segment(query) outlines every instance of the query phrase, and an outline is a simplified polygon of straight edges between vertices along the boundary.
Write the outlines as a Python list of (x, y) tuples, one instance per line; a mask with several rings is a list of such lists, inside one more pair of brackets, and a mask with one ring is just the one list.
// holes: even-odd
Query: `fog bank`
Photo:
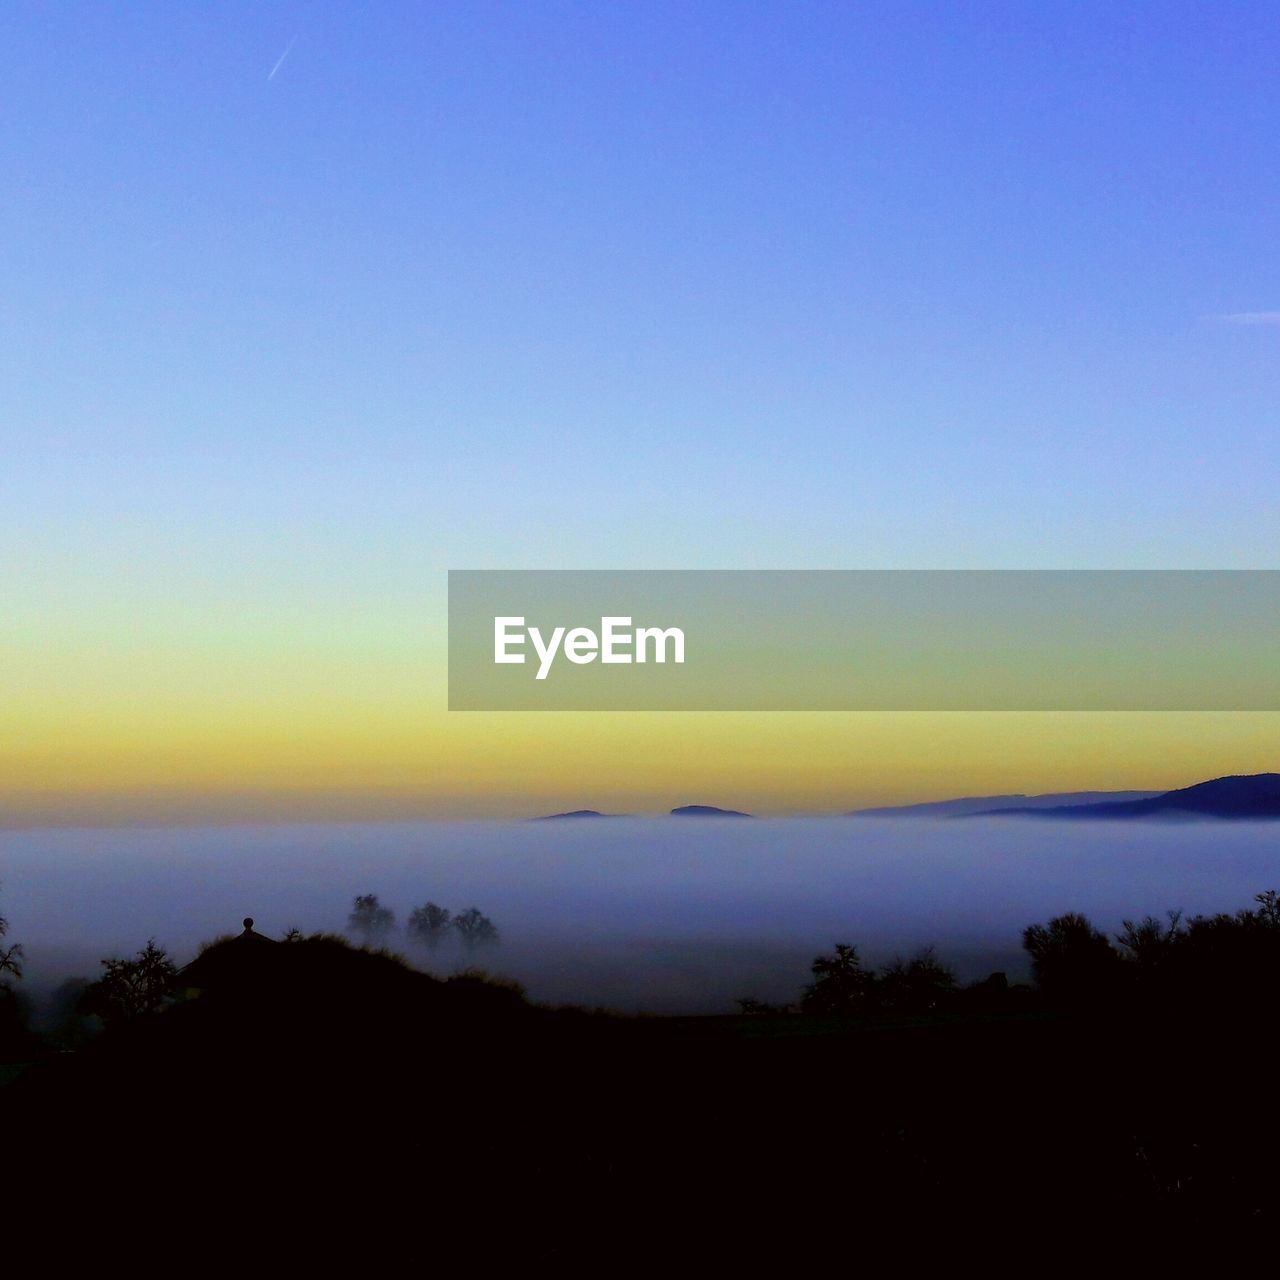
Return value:
[[(533, 998), (648, 1011), (729, 1012), (740, 995), (786, 1001), (799, 993), (813, 955), (839, 941), (854, 942), (872, 962), (932, 942), (965, 980), (998, 969), (1025, 974), (1018, 938), (1024, 925), (1067, 910), (1082, 910), (1110, 930), (1123, 918), (1178, 907), (1190, 912), (1236, 909), (1262, 889), (1280, 886), (1280, 823), (1060, 824), (1029, 820), (759, 819), (755, 821), (644, 819), (550, 823), (436, 823), (0, 831), (0, 909), (28, 957), (26, 987), (37, 995), (69, 975), (95, 976), (101, 956), (134, 951), (152, 936), (184, 962), (202, 941), (238, 929), (242, 916), (252, 915), (263, 933), (342, 928), (354, 894), (374, 892), (403, 921), (412, 907), (430, 899), (457, 910), (475, 904), (498, 924), (504, 941), (476, 962), (525, 982)], [(429, 958), (399, 935), (396, 945), (425, 967), (445, 972), (467, 963), (459, 949)]]

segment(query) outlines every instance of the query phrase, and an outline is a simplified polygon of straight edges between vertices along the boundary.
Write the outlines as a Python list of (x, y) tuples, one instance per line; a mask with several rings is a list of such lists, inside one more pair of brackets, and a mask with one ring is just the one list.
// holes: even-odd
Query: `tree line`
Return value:
[[(430, 901), (412, 909), (407, 918), (405, 928), (410, 940), (434, 952), (451, 939), (457, 939), (468, 953), (498, 944), (501, 934), (490, 918), (474, 906), (455, 912)], [(382, 905), (376, 894), (356, 895), (347, 923), (348, 931), (370, 945), (385, 944), (396, 930), (396, 917), (391, 909)]]
[(1110, 937), (1081, 913), (1068, 913), (1024, 929), (1023, 942), (1037, 987), (1049, 1002), (1071, 1005), (1128, 1004), (1258, 1005), (1273, 998), (1280, 973), (1280, 892), (1269, 890), (1254, 896), (1253, 906), (1230, 913), (1201, 914), (1185, 918), (1181, 911), (1123, 921), (1120, 932)]
[[(1010, 984), (1001, 972), (966, 986), (958, 982), (954, 971), (930, 946), (875, 968), (865, 963), (855, 945), (841, 942), (811, 962), (811, 981), (793, 1004), (778, 1005), (747, 997), (738, 1002), (744, 1013), (842, 1015), (887, 1011), (913, 1014), (1022, 1007), (1110, 1010), (1177, 1008), (1235, 1010), (1268, 1007), (1280, 985), (1280, 892), (1271, 890), (1255, 895), (1252, 906), (1233, 912), (1185, 916), (1179, 911), (1123, 921), (1119, 932), (1109, 936), (1080, 912), (1068, 912), (1024, 928), (1021, 941), (1030, 962), (1033, 985)], [(55, 997), (70, 1015), (94, 1015), (104, 1022), (125, 1021), (160, 1009), (179, 987), (179, 969), (153, 938), (132, 957), (107, 957), (98, 980), (70, 979)], [(456, 938), (468, 953), (498, 943), (501, 934), (491, 920), (474, 906), (455, 913), (431, 901), (411, 909), (404, 926), (409, 939), (431, 951)], [(6, 942), (10, 923), (0, 915), (0, 1042), (17, 1042), (23, 1033), (24, 1005), (12, 984), (23, 977), (22, 945)], [(395, 914), (372, 893), (355, 896), (347, 922), (348, 933), (371, 945), (384, 945), (397, 927)], [(291, 929), (282, 937), (285, 943), (303, 940), (301, 930)]]
[(839, 943), (811, 963), (812, 979), (794, 1004), (778, 1005), (747, 997), (737, 1003), (748, 1014), (793, 1013), (839, 1015), (883, 1011), (923, 1013), (1026, 1003), (1031, 996), (1043, 1007), (1072, 1009), (1159, 1008), (1172, 1004), (1201, 1008), (1259, 1007), (1280, 989), (1280, 892), (1269, 890), (1254, 896), (1254, 906), (1237, 911), (1185, 917), (1181, 911), (1123, 921), (1119, 933), (1109, 936), (1080, 912), (1068, 912), (1023, 929), (1022, 946), (1029, 958), (1034, 987), (1009, 983), (1002, 972), (962, 987), (953, 971), (930, 946), (877, 968), (866, 965), (855, 944)]

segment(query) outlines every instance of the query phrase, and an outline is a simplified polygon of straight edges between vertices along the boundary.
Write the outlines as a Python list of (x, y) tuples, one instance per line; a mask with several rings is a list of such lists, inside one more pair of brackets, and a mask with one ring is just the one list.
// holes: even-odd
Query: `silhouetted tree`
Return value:
[(449, 933), (453, 918), (450, 911), (431, 901), (424, 905), (414, 908), (408, 919), (408, 929), (411, 937), (434, 951)]
[(882, 1002), (891, 1008), (914, 1012), (924, 1012), (936, 1009), (957, 989), (954, 972), (937, 958), (933, 946), (921, 949), (907, 959), (897, 958), (881, 969), (879, 976), (879, 995)]
[(452, 926), (460, 937), (465, 948), (469, 951), (481, 946), (497, 944), (500, 937), (499, 932), (490, 919), (473, 906), (453, 917)]
[[(21, 980), (23, 948), (18, 943), (6, 947), (0, 946), (0, 1050), (7, 1051), (23, 1043), (27, 1035), (28, 1003), (8, 981), (9, 977)], [(0, 915), (0, 940), (7, 934), (9, 926), (6, 919)]]
[[(22, 976), (21, 962), (23, 957), (23, 947), (19, 944), (13, 944), (8, 947), (0, 946), (0, 987), (6, 986), (5, 975), (9, 975), (20, 980)], [(8, 934), (9, 921), (0, 915), (0, 941)]]
[(1036, 982), (1048, 998), (1070, 1001), (1097, 999), (1112, 993), (1111, 983), (1116, 976), (1120, 958), (1104, 933), (1096, 929), (1083, 914), (1071, 912), (1052, 919), (1046, 924), (1033, 924), (1023, 931), (1023, 946), (1030, 956)]
[(281, 938), (281, 941), (290, 943), (302, 941), (304, 937), (302, 930), (295, 926), (287, 928)]
[(874, 975), (862, 966), (856, 947), (848, 944), (837, 944), (833, 955), (816, 957), (811, 966), (815, 981), (806, 988), (801, 1003), (803, 1012), (828, 1014), (857, 1012), (874, 1004), (876, 982)]
[(1183, 936), (1180, 911), (1168, 911), (1165, 922), (1149, 914), (1137, 922), (1126, 919), (1122, 923), (1122, 931), (1116, 935), (1116, 940), (1127, 954), (1127, 958), (1141, 965), (1152, 966), (1167, 962), (1179, 939)]
[(390, 909), (381, 906), (376, 894), (368, 894), (355, 897), (353, 904), (353, 909), (348, 918), (348, 931), (361, 935), (369, 943), (385, 938), (394, 926), (394, 914)]
[(1187, 921), (1185, 932), (1179, 939), (1175, 954), (1178, 996), (1214, 1005), (1235, 1004), (1247, 1007), (1273, 1001), (1280, 984), (1280, 894), (1273, 890), (1255, 895), (1256, 908), (1207, 916), (1196, 916)]
[(1259, 906), (1254, 914), (1263, 927), (1271, 929), (1280, 929), (1280, 891), (1274, 890), (1269, 890), (1254, 896), (1254, 900)]
[(87, 988), (81, 1007), (83, 1012), (95, 1014), (108, 1023), (127, 1020), (157, 1011), (174, 991), (177, 970), (167, 953), (151, 939), (132, 959), (108, 958), (101, 961), (104, 973), (101, 979)]

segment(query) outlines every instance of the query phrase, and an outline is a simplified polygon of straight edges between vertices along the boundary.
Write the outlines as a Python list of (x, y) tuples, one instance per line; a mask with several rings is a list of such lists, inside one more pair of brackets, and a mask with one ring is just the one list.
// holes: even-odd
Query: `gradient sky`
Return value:
[(986, 790), (1175, 785), (1215, 773), (1278, 767), (1280, 717), (488, 716), (444, 712), (446, 568), (1280, 567), (1280, 258), (1280, 4), (648, 4), (7, 4), (0, 13), (0, 262), (0, 818), (519, 813), (548, 806), (659, 807), (694, 799), (782, 810)]

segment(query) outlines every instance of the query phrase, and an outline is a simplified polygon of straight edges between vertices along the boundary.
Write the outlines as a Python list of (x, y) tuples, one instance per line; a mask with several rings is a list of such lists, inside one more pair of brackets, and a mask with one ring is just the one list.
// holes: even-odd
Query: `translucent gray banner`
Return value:
[(729, 710), (1280, 710), (1280, 571), (902, 571), (452, 571), (449, 575), (449, 707), (454, 710), (724, 711)]

